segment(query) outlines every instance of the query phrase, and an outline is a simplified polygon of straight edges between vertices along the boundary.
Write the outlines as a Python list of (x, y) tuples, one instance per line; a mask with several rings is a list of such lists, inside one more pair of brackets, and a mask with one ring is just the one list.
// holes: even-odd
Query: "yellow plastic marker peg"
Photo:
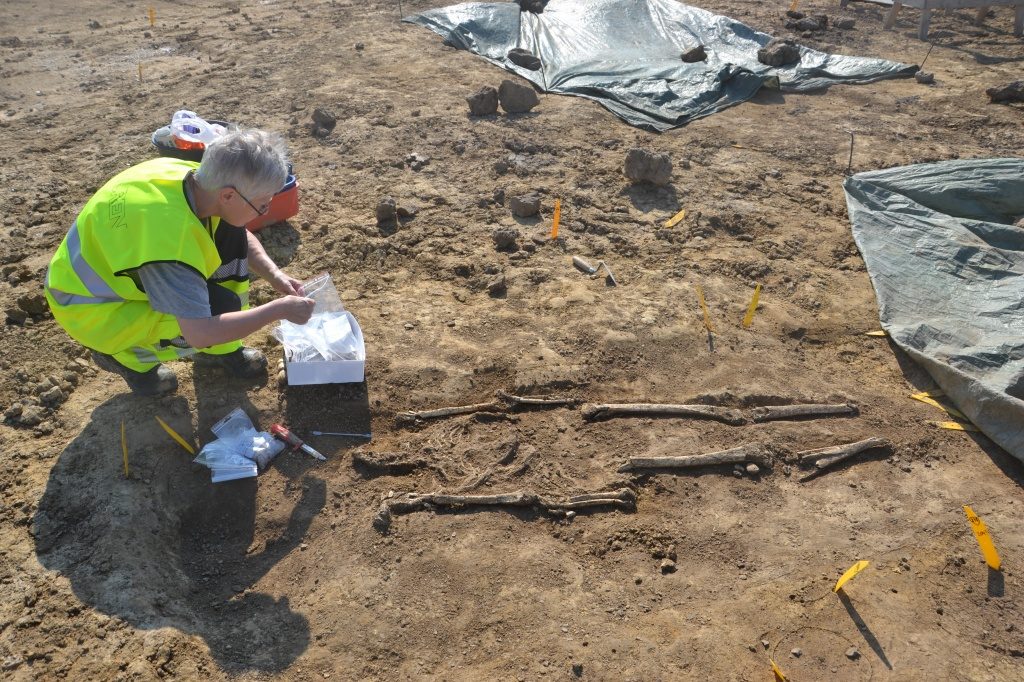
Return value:
[(155, 416), (155, 418), (163, 429), (180, 445), (188, 452), (192, 455), (196, 455), (194, 448), (181, 436), (158, 416)]
[(122, 419), (121, 426), (121, 441), (123, 457), (123, 465), (125, 478), (129, 478), (129, 468), (128, 453), (125, 422)]
[(866, 332), (866, 335), (876, 337), (884, 337), (888, 334), (883, 330), (875, 330), (873, 331)]
[(149, 7), (148, 11), (149, 19), (150, 24), (151, 28), (155, 26), (155, 10), (153, 7)]
[(787, 682), (787, 679), (781, 670), (774, 661), (774, 660), (769, 657), (769, 661), (771, 665), (775, 678), (776, 682)]
[(987, 528), (985, 524), (973, 511), (970, 506), (964, 504), (963, 508), (972, 528), (986, 562), (989, 567), (998, 572), (1001, 568), (1001, 561)]
[(553, 222), (551, 237), (552, 240), (557, 240), (560, 217), (560, 212), (561, 206), (560, 199), (556, 198), (554, 203)]
[(138, 76), (139, 82), (142, 82), (143, 78), (143, 69), (141, 61), (138, 65)]
[(664, 225), (665, 228), (671, 228), (677, 224), (685, 218), (686, 210), (682, 209), (676, 214), (665, 222)]
[(703, 312), (704, 324), (708, 332), (715, 333), (711, 323), (708, 308), (705, 301), (703, 290), (700, 284), (695, 285), (698, 298), (699, 304)]
[(869, 565), (869, 561), (862, 560), (857, 562), (846, 571), (839, 579), (833, 589), (833, 592), (837, 592), (850, 580)]
[(757, 308), (762, 285), (757, 282), (753, 296), (742, 322), (742, 326), (748, 329), (752, 322), (755, 312)]
[(954, 407), (947, 407), (939, 403), (927, 392), (922, 392), (920, 393), (911, 394), (911, 398), (932, 406), (937, 408), (945, 412), (952, 417), (966, 421), (969, 421), (968, 417)]
[(978, 428), (972, 424), (955, 421), (936, 421), (931, 423), (938, 427), (943, 429), (970, 432), (979, 432)]

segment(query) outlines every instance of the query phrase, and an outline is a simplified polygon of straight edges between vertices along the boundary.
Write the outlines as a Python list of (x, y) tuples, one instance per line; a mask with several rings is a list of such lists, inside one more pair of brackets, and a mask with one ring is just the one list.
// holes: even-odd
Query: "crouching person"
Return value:
[[(285, 185), (288, 170), (284, 142), (277, 136), (257, 129), (228, 132), (208, 145), (201, 163), (159, 157), (132, 167), (112, 178), (87, 202), (49, 263), (44, 291), (54, 317), (72, 338), (91, 350), (98, 366), (123, 376), (133, 393), (150, 396), (171, 393), (178, 387), (175, 373), (161, 363), (195, 355), (196, 363), (220, 365), (237, 377), (250, 378), (266, 373), (266, 358), (259, 350), (243, 347), (239, 339), (282, 318), (301, 325), (309, 320), (315, 303), (304, 296), (300, 282), (279, 270), (244, 224), (267, 212), (274, 194)], [(248, 306), (249, 272), (266, 279), (282, 297), (253, 309)]]

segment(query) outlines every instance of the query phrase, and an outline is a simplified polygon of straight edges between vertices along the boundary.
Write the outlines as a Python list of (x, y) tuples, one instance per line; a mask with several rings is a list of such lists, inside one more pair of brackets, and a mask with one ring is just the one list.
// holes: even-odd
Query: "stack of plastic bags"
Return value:
[(314, 311), (309, 321), (302, 326), (284, 320), (274, 329), (273, 334), (284, 346), (288, 359), (292, 362), (306, 362), (350, 360), (363, 360), (359, 339), (353, 331), (352, 316), (344, 308), (329, 274), (325, 273), (303, 284), (305, 295), (315, 301)]
[(213, 483), (257, 476), (259, 469), (264, 469), (274, 457), (284, 449), (285, 444), (268, 433), (257, 431), (249, 418), (241, 408), (237, 408), (213, 426), (211, 430), (217, 438), (203, 446), (194, 462), (208, 467), (211, 471), (211, 479)]

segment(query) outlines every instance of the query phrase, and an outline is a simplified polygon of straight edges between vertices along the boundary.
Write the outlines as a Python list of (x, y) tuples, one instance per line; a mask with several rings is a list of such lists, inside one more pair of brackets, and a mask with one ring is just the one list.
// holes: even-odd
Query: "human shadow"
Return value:
[[(313, 436), (312, 431), (339, 433), (371, 433), (371, 413), (368, 382), (289, 386), (285, 396), (285, 419), (290, 430), (328, 458), (343, 456), (351, 449), (370, 443), (372, 439), (358, 437), (327, 435)], [(316, 466), (318, 462), (311, 457), (300, 452), (298, 458), (288, 458), (278, 464), (282, 470), (296, 474)]]
[(881, 661), (890, 671), (894, 668), (888, 659), (881, 645), (866, 623), (853, 605), (849, 598), (841, 588), (837, 593), (838, 597), (867, 643)]
[[(311, 635), (306, 617), (291, 609), (288, 598), (251, 591), (252, 586), (301, 541), (312, 520), (326, 502), (325, 482), (309, 477), (303, 484), (304, 493), (290, 513), (284, 532), (262, 542), (260, 551), (251, 550), (256, 529), (256, 478), (211, 485), (208, 469), (192, 464), (192, 456), (171, 440), (154, 419), (156, 414), (192, 443), (192, 412), (185, 398), (142, 399), (123, 393), (96, 407), (85, 427), (58, 456), (35, 514), (33, 531), (40, 564), (67, 577), (77, 598), (96, 610), (117, 617), (138, 629), (174, 628), (204, 638), (216, 663), (228, 673), (276, 674), (289, 667), (308, 647)], [(120, 438), (121, 421), (126, 425), (130, 474), (124, 475)], [(199, 423), (211, 423), (222, 415), (200, 415)]]

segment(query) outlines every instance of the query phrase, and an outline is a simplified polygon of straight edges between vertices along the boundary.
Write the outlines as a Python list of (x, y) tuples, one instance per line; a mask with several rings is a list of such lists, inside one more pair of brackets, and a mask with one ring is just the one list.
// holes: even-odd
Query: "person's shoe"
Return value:
[(153, 397), (165, 395), (175, 392), (178, 384), (176, 376), (173, 371), (163, 365), (159, 364), (146, 372), (138, 372), (125, 367), (115, 360), (112, 356), (93, 351), (92, 358), (99, 367), (107, 371), (118, 374), (123, 377), (131, 390), (136, 395)]
[(199, 353), (194, 356), (194, 363), (205, 366), (218, 366), (223, 368), (236, 378), (248, 379), (257, 377), (265, 374), (268, 362), (266, 356), (258, 349), (243, 347), (230, 353), (218, 355)]

